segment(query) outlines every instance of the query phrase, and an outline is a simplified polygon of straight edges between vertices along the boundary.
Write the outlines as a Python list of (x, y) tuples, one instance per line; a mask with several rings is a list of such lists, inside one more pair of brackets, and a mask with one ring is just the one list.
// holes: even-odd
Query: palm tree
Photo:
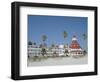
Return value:
[[(87, 38), (87, 35), (85, 33), (82, 35), (83, 37), (84, 42)], [(86, 50), (84, 46), (84, 51), (86, 55), (87, 51), (86, 52), (87, 48), (86, 46)]]
[(42, 51), (41, 52), (44, 57), (44, 54), (46, 54), (45, 43), (44, 43), (47, 39), (47, 36), (46, 35), (42, 35), (43, 46), (42, 47)]
[(41, 53), (43, 56), (48, 53), (45, 52), (47, 52), (45, 48), (42, 48)]
[(36, 42), (32, 43), (35, 45), (36, 45)]
[[(65, 31), (63, 31), (63, 37), (65, 40), (65, 42), (66, 43), (66, 38), (68, 35), (69, 34)], [(64, 49), (65, 49), (64, 53), (67, 54), (68, 52), (68, 50), (66, 48), (66, 44), (65, 45), (64, 43)]]
[(37, 48), (36, 43), (35, 41), (33, 44), (35, 48)]
[(53, 44), (50, 46), (53, 48), (56, 46)]
[(85, 33), (82, 35), (84, 40), (88, 39), (87, 38), (87, 35)]
[(42, 40), (44, 43), (47, 39), (47, 36), (46, 35), (42, 35)]
[(63, 37), (65, 40), (68, 35), (66, 31), (63, 31)]
[(30, 41), (29, 40), (28, 45), (32, 45), (32, 42)]

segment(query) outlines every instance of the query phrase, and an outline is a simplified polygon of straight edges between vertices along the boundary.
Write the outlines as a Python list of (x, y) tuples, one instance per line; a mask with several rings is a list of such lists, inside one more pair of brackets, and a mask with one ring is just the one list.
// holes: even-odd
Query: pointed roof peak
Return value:
[(72, 39), (72, 42), (69, 47), (73, 49), (80, 49), (81, 48), (78, 42), (77, 43), (77, 39), (75, 35), (74, 35)]
[(76, 35), (73, 35), (73, 37), (76, 37)]
[(72, 41), (75, 40), (73, 41), (77, 40), (76, 35), (73, 35)]

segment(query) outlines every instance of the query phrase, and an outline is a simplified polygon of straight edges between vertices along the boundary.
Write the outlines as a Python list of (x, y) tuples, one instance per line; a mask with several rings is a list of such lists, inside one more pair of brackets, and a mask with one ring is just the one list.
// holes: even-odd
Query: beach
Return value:
[(88, 62), (88, 58), (86, 54), (85, 56), (77, 58), (73, 57), (66, 57), (68, 56), (64, 57), (54, 57), (50, 58), (52, 57), (49, 58), (47, 57), (43, 59), (44, 58), (35, 60), (32, 58), (28, 58), (27, 63), (28, 68), (29, 67), (34, 66), (49, 66), (62, 65), (78, 65), (87, 64)]

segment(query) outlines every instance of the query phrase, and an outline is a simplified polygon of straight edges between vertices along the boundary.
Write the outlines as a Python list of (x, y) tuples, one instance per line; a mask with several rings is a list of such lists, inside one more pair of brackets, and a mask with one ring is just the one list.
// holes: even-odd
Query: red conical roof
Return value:
[(78, 42), (77, 43), (77, 39), (75, 35), (74, 35), (72, 39), (72, 42), (70, 46), (69, 47), (73, 49), (80, 49), (81, 48)]

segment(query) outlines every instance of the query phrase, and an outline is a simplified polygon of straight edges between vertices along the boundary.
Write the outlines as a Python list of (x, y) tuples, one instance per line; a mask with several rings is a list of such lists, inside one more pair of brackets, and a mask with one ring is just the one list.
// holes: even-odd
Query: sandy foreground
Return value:
[(48, 58), (40, 60), (35, 61), (31, 58), (27, 60), (27, 65), (28, 67), (35, 66), (49, 66), (62, 65), (78, 65), (87, 64), (88, 62), (88, 58), (86, 54), (84, 57), (75, 58), (71, 57), (60, 57)]

